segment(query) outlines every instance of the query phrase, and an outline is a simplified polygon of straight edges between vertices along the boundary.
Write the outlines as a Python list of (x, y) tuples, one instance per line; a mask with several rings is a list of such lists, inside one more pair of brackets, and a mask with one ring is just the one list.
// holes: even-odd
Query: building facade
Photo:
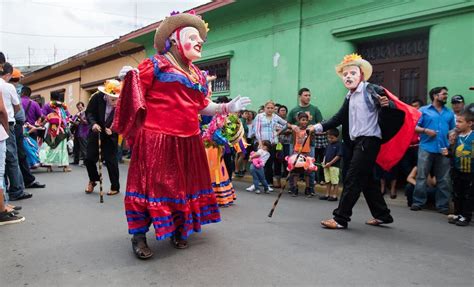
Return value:
[(32, 89), (32, 98), (40, 98), (43, 103), (49, 101), (51, 92), (56, 91), (63, 93), (63, 100), (68, 106), (71, 113), (75, 113), (77, 110), (75, 106), (77, 102), (81, 101), (87, 104), (91, 95), (97, 91), (97, 87), (101, 85), (108, 79), (116, 78), (119, 71), (125, 65), (129, 65), (136, 66), (145, 56), (145, 52), (143, 47), (133, 43), (123, 42), (96, 48), (70, 58), (55, 64), (45, 67), (27, 75), (22, 81), (22, 84), (28, 86)]
[[(291, 107), (296, 104), (297, 92), (300, 87), (307, 87), (312, 90), (313, 102), (320, 107), (324, 117), (332, 116), (342, 102), (345, 91), (333, 69), (346, 54), (358, 52), (374, 64), (374, 73), (371, 81), (387, 87), (406, 102), (419, 98), (428, 103), (427, 91), (436, 86), (447, 86), (451, 95), (463, 94), (467, 102), (474, 102), (474, 92), (468, 90), (474, 83), (472, 73), (474, 69), (474, 2), (469, 0), (370, 0), (348, 1), (316, 0), (240, 0), (201, 14), (211, 29), (203, 50), (203, 57), (198, 63), (202, 68), (207, 69), (218, 76), (214, 89), (214, 96), (225, 95), (233, 97), (239, 94), (252, 97), (254, 110), (269, 99)], [(144, 46), (149, 57), (153, 54), (153, 30), (132, 40)]]
[[(374, 65), (374, 73), (369, 81), (385, 86), (407, 103), (417, 98), (429, 103), (427, 92), (435, 86), (447, 86), (451, 95), (462, 94), (468, 103), (474, 101), (474, 92), (468, 89), (474, 85), (474, 0), (361, 0), (357, 1), (327, 0), (216, 0), (195, 9), (209, 23), (210, 31), (203, 50), (203, 58), (196, 63), (202, 68), (218, 76), (213, 88), (213, 96), (250, 96), (253, 101), (251, 108), (255, 110), (269, 99), (286, 105), (290, 108), (296, 105), (298, 88), (306, 87), (312, 90), (312, 102), (318, 106), (326, 119), (336, 112), (346, 92), (335, 72), (335, 65), (341, 61), (344, 55), (355, 52), (360, 53)], [(114, 77), (122, 65), (136, 66), (144, 58), (154, 54), (153, 41), (154, 32), (159, 21), (123, 36), (116, 40), (57, 64), (52, 65), (35, 72), (25, 78), (34, 91), (48, 99), (52, 90), (63, 89), (70, 104), (78, 100), (87, 101), (88, 97), (104, 79)], [(117, 51), (133, 51), (125, 54)]]

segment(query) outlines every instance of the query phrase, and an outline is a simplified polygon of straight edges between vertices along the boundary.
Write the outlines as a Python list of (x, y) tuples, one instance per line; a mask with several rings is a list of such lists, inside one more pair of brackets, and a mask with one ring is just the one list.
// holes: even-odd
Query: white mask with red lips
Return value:
[(201, 58), (201, 52), (203, 41), (197, 29), (193, 27), (183, 27), (185, 28), (180, 28), (173, 32), (171, 36), (170, 35), (170, 40), (174, 40), (177, 45), (179, 51), (184, 60), (191, 62)]

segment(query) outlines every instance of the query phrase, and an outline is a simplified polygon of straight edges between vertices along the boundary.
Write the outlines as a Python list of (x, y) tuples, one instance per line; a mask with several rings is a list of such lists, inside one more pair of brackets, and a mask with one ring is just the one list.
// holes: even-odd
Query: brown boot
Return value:
[(179, 231), (175, 231), (175, 233), (174, 235), (170, 237), (170, 243), (177, 249), (186, 249), (188, 246), (188, 241), (183, 239), (182, 240), (181, 234)]
[(141, 260), (147, 259), (153, 256), (153, 253), (149, 247), (148, 247), (145, 234), (137, 234), (132, 237), (131, 242), (132, 240), (132, 247), (134, 254), (138, 257), (136, 258), (143, 259)]
[(89, 194), (93, 192), (94, 190), (95, 185), (96, 187), (96, 183), (92, 181), (89, 181), (89, 182), (85, 190), (85, 193)]

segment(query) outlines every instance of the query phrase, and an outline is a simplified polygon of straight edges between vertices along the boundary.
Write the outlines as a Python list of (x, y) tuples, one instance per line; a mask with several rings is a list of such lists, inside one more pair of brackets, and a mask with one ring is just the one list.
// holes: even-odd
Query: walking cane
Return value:
[(100, 203), (102, 203), (104, 202), (103, 197), (103, 184), (102, 167), (102, 163), (101, 144), (101, 132), (99, 132), (98, 135), (98, 143), (99, 161), (99, 191)]
[[(285, 181), (285, 183), (281, 188), (279, 193), (274, 203), (272, 208), (267, 216), (271, 218), (281, 197), (289, 180), (289, 178), (291, 174), (293, 171), (291, 170), (288, 175)], [(293, 166), (295, 166), (298, 159), (301, 153), (304, 146), (305, 146), (306, 142), (309, 137), (309, 130), (306, 130), (306, 135), (304, 139), (303, 143), (298, 151), (297, 155), (293, 163)]]

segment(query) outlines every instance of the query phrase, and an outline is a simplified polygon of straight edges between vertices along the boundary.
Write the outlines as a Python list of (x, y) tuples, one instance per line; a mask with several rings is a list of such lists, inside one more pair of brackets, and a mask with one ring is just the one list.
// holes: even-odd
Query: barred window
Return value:
[(55, 90), (50, 92), (50, 94), (54, 93), (58, 93), (59, 95), (59, 101), (64, 102), (65, 96), (65, 91), (67, 90), (63, 89), (58, 89), (60, 90)]
[(200, 69), (204, 71), (208, 71), (209, 75), (216, 76), (216, 80), (212, 84), (212, 92), (216, 93), (219, 92), (228, 92), (230, 89), (230, 58), (215, 60), (197, 64)]

